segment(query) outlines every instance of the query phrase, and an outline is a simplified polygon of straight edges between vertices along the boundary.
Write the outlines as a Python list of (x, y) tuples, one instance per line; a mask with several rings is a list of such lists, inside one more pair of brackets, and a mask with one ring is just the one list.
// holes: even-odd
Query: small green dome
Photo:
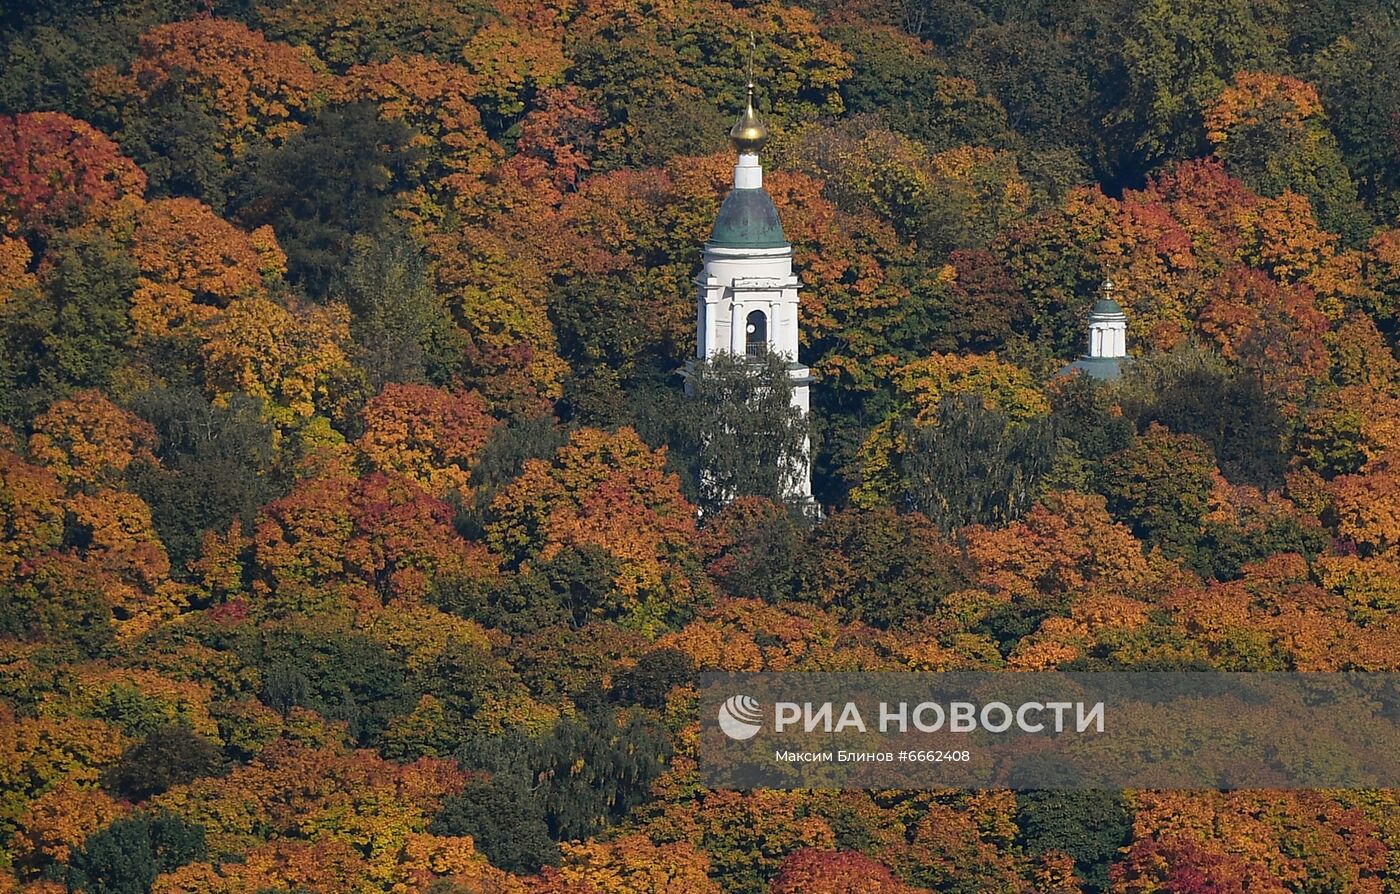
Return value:
[(731, 190), (721, 206), (708, 244), (720, 247), (743, 248), (780, 248), (788, 245), (776, 208), (764, 189), (736, 189)]
[(1096, 315), (1101, 314), (1115, 314), (1119, 315), (1123, 314), (1122, 308), (1116, 301), (1110, 298), (1101, 298), (1096, 300), (1093, 306), (1092, 313)]

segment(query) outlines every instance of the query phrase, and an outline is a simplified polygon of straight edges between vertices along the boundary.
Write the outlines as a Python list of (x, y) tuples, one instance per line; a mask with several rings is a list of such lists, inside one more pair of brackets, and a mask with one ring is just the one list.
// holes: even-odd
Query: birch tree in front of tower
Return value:
[(801, 485), (807, 469), (799, 459), (804, 456), (809, 432), (808, 418), (792, 401), (793, 384), (785, 358), (775, 355), (757, 357), (722, 353), (690, 365), (687, 374), (690, 400), (677, 424), (685, 430), (668, 439), (673, 449), (686, 452), (685, 463), (697, 488), (697, 503), (703, 515), (716, 510), (732, 499), (743, 496), (760, 496), (781, 504), (802, 491)]

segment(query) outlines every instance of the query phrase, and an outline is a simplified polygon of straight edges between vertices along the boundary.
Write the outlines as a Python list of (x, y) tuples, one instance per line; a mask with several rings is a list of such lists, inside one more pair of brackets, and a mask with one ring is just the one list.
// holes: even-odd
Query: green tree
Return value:
[(1381, 219), (1392, 219), (1400, 210), (1400, 141), (1395, 140), (1395, 109), (1400, 107), (1400, 20), (1395, 9), (1381, 4), (1367, 4), (1354, 15), (1326, 17), (1332, 26), (1342, 25), (1346, 32), (1311, 58), (1308, 70), (1309, 79), (1317, 84), (1349, 171), (1365, 204)]
[(0, 418), (18, 422), (31, 417), (39, 410), (73, 390), (86, 387), (107, 388), (114, 372), (123, 362), (132, 327), (128, 312), (138, 273), (128, 253), (114, 238), (98, 230), (84, 229), (55, 236), (46, 254), (47, 267), (34, 300), (15, 300), (0, 306), (0, 338), (4, 338), (0, 366)]
[(148, 894), (157, 876), (206, 857), (204, 828), (169, 814), (149, 814), (139, 813), (116, 821), (106, 828), (90, 836), (72, 857), (67, 872), (67, 882), (71, 889), (88, 894)]
[(699, 498), (702, 513), (716, 511), (728, 501), (740, 496), (756, 496), (783, 503), (796, 489), (801, 478), (810, 435), (805, 415), (792, 404), (793, 388), (788, 361), (777, 354), (756, 358), (724, 354), (689, 365), (686, 375), (689, 400), (681, 405), (668, 444), (684, 461)]
[(979, 395), (957, 394), (946, 397), (939, 404), (936, 423), (928, 425), (907, 424), (901, 435), (907, 445), (900, 455), (900, 475), (904, 489), (903, 501), (947, 532), (973, 524), (1002, 524), (1014, 520), (1030, 508), (1039, 492), (1040, 482), (1054, 465), (1058, 446), (1052, 426), (1047, 418), (1015, 423), (1002, 412), (987, 408)]
[(91, 658), (110, 653), (114, 637), (109, 577), (94, 575), (73, 555), (53, 553), (46, 556), (29, 556), (24, 578), (7, 585), (4, 599), (0, 599), (0, 634), (28, 640), (45, 642), (56, 656)]
[(89, 73), (102, 65), (119, 65), (128, 60), (142, 32), (153, 25), (189, 14), (195, 6), (185, 0), (148, 0), (138, 3), (113, 4), (80, 0), (76, 2), (8, 2), (0, 4), (0, 113), (17, 113), (36, 110), (55, 110), (91, 120)]
[[(594, 835), (608, 824), (617, 822), (648, 798), (651, 786), (663, 769), (672, 749), (669, 736), (659, 722), (638, 713), (621, 722), (610, 711), (576, 720), (562, 720), (539, 747), (535, 764), (552, 781), (543, 790), (544, 804), (554, 837), (565, 840)], [(583, 772), (571, 770), (581, 762)]]
[(480, 539), (490, 518), (490, 504), (500, 489), (519, 475), (526, 462), (531, 459), (549, 459), (568, 441), (568, 433), (553, 414), (546, 414), (494, 427), (490, 436), (479, 452), (469, 474), (476, 500), (472, 505), (464, 507), (457, 524), (465, 535), (473, 539)]
[(709, 577), (726, 593), (740, 598), (760, 598), (772, 603), (796, 597), (807, 558), (803, 520), (778, 503), (760, 498), (738, 498), (705, 518), (700, 535)]
[(1129, 446), (1136, 432), (1132, 421), (1119, 412), (1117, 395), (1111, 386), (1084, 375), (1074, 375), (1051, 393), (1051, 417), (1056, 433), (1071, 445), (1077, 458), (1087, 464), (1092, 472), (1098, 471), (1104, 458)]
[(430, 382), (447, 385), (468, 346), (463, 333), (455, 326), (440, 297), (433, 290), (425, 254), (408, 233), (395, 227), (385, 231), (353, 238), (347, 265), (334, 291), (344, 297), (352, 312), (351, 333), (359, 350), (356, 359), (377, 391), (386, 382)]
[(138, 114), (127, 115), (115, 135), (124, 152), (136, 161), (148, 175), (149, 193), (152, 197), (193, 196), (221, 213), (228, 201), (228, 187), (235, 170), (226, 156), (218, 151), (221, 122), (198, 91), (186, 89), (184, 75), (178, 72), (157, 87), (141, 106)]
[(1142, 431), (1157, 423), (1175, 432), (1197, 436), (1210, 445), (1227, 480), (1266, 488), (1279, 486), (1289, 458), (1285, 449), (1288, 426), (1275, 400), (1266, 395), (1256, 377), (1229, 369), (1219, 357), (1205, 352), (1185, 350), (1142, 360), (1132, 366), (1127, 374), (1122, 402), (1123, 414)]
[(256, 663), (263, 672), (263, 703), (285, 714), (293, 707), (307, 707), (328, 717), (348, 722), (350, 734), (363, 744), (375, 743), (393, 715), (406, 712), (411, 706), (405, 666), (370, 638), (326, 625), (321, 629), (270, 630), (264, 634)]
[(1122, 180), (1135, 181), (1161, 162), (1203, 155), (1205, 148), (1204, 112), (1236, 71), (1269, 68), (1277, 54), (1267, 18), (1269, 7), (1244, 0), (1145, 0), (1135, 5), (1123, 25), (1122, 59), (1127, 81), (1121, 101), (1107, 113), (1106, 152), (1120, 156), (1116, 166)]
[(432, 695), (439, 700), (450, 718), (459, 725), (465, 725), (490, 701), (502, 702), (508, 697), (510, 688), (516, 678), (510, 666), (499, 654), (491, 652), (476, 643), (453, 642), (448, 644), (430, 667), (426, 668), (418, 682), (418, 690)]
[[(1094, 94), (1094, 65), (1104, 62), (1095, 51), (1103, 48), (1092, 22), (1083, 21), (1093, 15), (1098, 4), (1078, 4), (1055, 15), (1053, 23), (1035, 18), (1035, 4), (1028, 3), (1024, 14), (980, 27), (968, 37), (958, 66), (1005, 105), (1006, 115), (1016, 132), (1034, 145), (1082, 147), (1090, 143), (1096, 98)], [(1064, 41), (1058, 34), (1073, 33), (1076, 38)]]
[(1173, 557), (1194, 559), (1197, 545), (1203, 533), (1203, 520), (1209, 508), (1209, 497), (1216, 473), (1215, 458), (1208, 444), (1194, 435), (1176, 434), (1155, 423), (1129, 447), (1107, 458), (1104, 463), (1103, 486), (1111, 512), (1131, 525), (1137, 535)]
[(1101, 790), (1079, 791), (1025, 791), (1017, 794), (1017, 821), (1020, 831), (1020, 843), (1031, 853), (1061, 852), (1071, 856), (1089, 894), (1097, 894), (1109, 890), (1109, 868), (1123, 847), (1130, 843), (1132, 835), (1132, 815), (1121, 793)]
[(237, 394), (217, 406), (191, 386), (142, 392), (133, 399), (133, 409), (154, 425), (161, 441), (157, 450), (158, 465), (140, 461), (127, 470), (130, 485), (150, 505), (154, 524), (177, 572), (198, 556), (206, 531), (226, 531), (232, 522), (239, 521), (244, 532), (253, 531), (258, 507), (285, 494), (290, 484), (278, 471), (273, 426), (263, 419), (261, 401)]
[(848, 619), (887, 629), (935, 613), (947, 595), (966, 585), (968, 569), (960, 554), (928, 519), (916, 513), (900, 514), (887, 507), (867, 512), (847, 511), (833, 514), (812, 531), (810, 548), (813, 559), (806, 584), (799, 592), (799, 599), (814, 601)]
[(1281, 553), (1297, 553), (1311, 559), (1326, 552), (1331, 543), (1330, 534), (1319, 525), (1310, 528), (1295, 518), (1284, 516), (1271, 516), (1258, 520), (1248, 519), (1253, 523), (1237, 524), (1208, 521), (1199, 547), (1198, 570), (1218, 580), (1225, 581), (1239, 579), (1247, 566)]
[(218, 746), (183, 725), (175, 724), (161, 727), (151, 732), (141, 741), (127, 750), (107, 775), (105, 782), (108, 787), (134, 801), (140, 801), (203, 776), (213, 775), (223, 767), (222, 755)]
[(766, 86), (759, 102), (777, 119), (796, 119), (841, 112), (840, 84), (851, 73), (841, 48), (822, 37), (811, 13), (801, 7), (772, 4), (739, 7), (711, 0), (686, 0), (647, 10), (634, 7), (589, 7), (569, 22), (567, 45), (570, 81), (593, 92), (607, 118), (598, 142), (601, 168), (638, 167), (656, 163), (672, 155), (714, 147), (709, 141), (723, 134), (715, 109), (737, 112), (743, 104), (743, 83), (734, 73), (750, 38), (755, 41), (755, 82)]
[(841, 85), (841, 96), (848, 115), (877, 114), (886, 126), (939, 150), (968, 145), (1002, 145), (1014, 139), (1007, 123), (1006, 110), (974, 81), (951, 76), (946, 65), (917, 40), (885, 25), (846, 21), (823, 28), (825, 35), (838, 42), (852, 58), (852, 76)]
[(654, 709), (664, 708), (666, 697), (673, 687), (693, 682), (695, 669), (693, 661), (687, 653), (671, 648), (663, 648), (648, 652), (640, 657), (634, 667), (625, 670), (614, 677), (611, 693), (614, 699), (623, 704), (637, 704)]
[(535, 739), (515, 731), (468, 741), (459, 751), (457, 758), (463, 766), (490, 771), (494, 778), (514, 776), (532, 790), (548, 824), (550, 837), (559, 842), (591, 836), (624, 817), (630, 810), (647, 799), (652, 783), (658, 778), (672, 752), (671, 740), (662, 725), (644, 712), (629, 712), (624, 720), (603, 704), (557, 722), (549, 732)]
[(447, 62), (459, 60), (465, 42), (479, 26), (484, 10), (476, 4), (436, 0), (411, 0), (399, 3), (345, 2), (338, 0), (247, 0), (220, 0), (220, 7), (249, 5), (251, 17), (268, 37), (296, 46), (307, 45), (334, 70), (342, 73), (354, 64), (389, 61), (394, 58), (421, 55)]
[(559, 847), (551, 837), (542, 805), (519, 774), (496, 774), (487, 782), (473, 785), (461, 794), (448, 798), (428, 829), (435, 834), (456, 836), (471, 835), (476, 847), (496, 866), (507, 871), (521, 874), (538, 872), (543, 866), (559, 863)]
[(373, 104), (359, 103), (325, 109), (314, 121), (277, 146), (264, 146), (250, 154), (247, 176), (235, 187), (230, 206), (235, 217), (249, 228), (270, 223), (288, 257), (288, 278), (318, 300), (325, 298), (335, 275), (349, 258), (354, 236), (379, 230), (392, 206), (394, 193), (412, 185), (422, 152), (413, 146), (414, 131), (398, 119), (383, 120)]
[(1359, 203), (1357, 188), (1343, 160), (1341, 149), (1324, 115), (1322, 105), (1313, 86), (1291, 77), (1265, 73), (1239, 72), (1206, 114), (1207, 133), (1227, 171), (1262, 196), (1276, 197), (1289, 190), (1308, 197), (1321, 226), (1340, 235), (1346, 244), (1360, 245), (1371, 232), (1371, 222)]

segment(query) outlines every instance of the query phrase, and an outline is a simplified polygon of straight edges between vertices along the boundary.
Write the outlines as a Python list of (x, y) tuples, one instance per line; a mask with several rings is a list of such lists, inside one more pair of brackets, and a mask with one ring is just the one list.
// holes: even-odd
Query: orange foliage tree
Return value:
[(1288, 327), (1315, 334), (1320, 312), (1330, 320), (1340, 315), (1343, 304), (1364, 299), (1369, 294), (1362, 277), (1360, 253), (1340, 247), (1336, 236), (1319, 228), (1307, 198), (1287, 191), (1275, 198), (1261, 198), (1228, 174), (1217, 160), (1182, 162), (1153, 177), (1144, 190), (1128, 190), (1118, 202), (1091, 188), (1072, 191), (1061, 210), (1010, 230), (995, 240), (992, 248), (1031, 306), (1034, 323), (1067, 353), (1082, 344), (1082, 320), (1097, 283), (1109, 272), (1120, 287), (1119, 298), (1130, 316), (1130, 342), (1163, 350), (1181, 343), (1191, 332), (1196, 319), (1212, 294), (1215, 280), (1241, 264), (1264, 272), (1281, 285), (1307, 286), (1312, 292), (1284, 293), (1274, 313)]
[(1400, 478), (1387, 458), (1367, 464), (1358, 474), (1339, 476), (1330, 483), (1336, 533), (1356, 543), (1365, 554), (1387, 554), (1400, 547)]
[(435, 496), (444, 497), (453, 492), (467, 493), (472, 463), (498, 423), (486, 412), (483, 400), (474, 392), (452, 393), (424, 385), (390, 384), (366, 405), (362, 413), (365, 430), (356, 444), (372, 467), (378, 470), (406, 476)]
[(566, 548), (598, 547), (618, 561), (616, 584), (622, 603), (606, 609), (646, 628), (653, 628), (697, 599), (694, 509), (681, 494), (677, 477), (664, 470), (664, 451), (651, 451), (631, 429), (623, 428), (612, 434), (594, 429), (579, 429), (551, 460), (527, 460), (520, 476), (497, 495), (490, 508), (497, 519), (487, 528), (488, 543), (515, 563), (550, 559)]
[(1323, 338), (1330, 326), (1325, 316), (1318, 310), (1310, 287), (1279, 284), (1261, 271), (1235, 267), (1216, 280), (1196, 323), (1200, 332), (1217, 345), (1223, 357), (1258, 375), (1267, 392), (1296, 398), (1304, 394), (1309, 383), (1325, 377), (1330, 363)]
[(149, 423), (111, 403), (101, 392), (87, 389), (55, 403), (34, 421), (29, 447), (31, 457), (46, 466), (66, 482), (94, 485), (119, 484), (128, 467), (136, 460), (155, 461), (152, 451), (156, 445), (156, 433)]
[(462, 68), (419, 57), (408, 57), (350, 68), (331, 88), (330, 96), (335, 102), (375, 102), (383, 118), (403, 121), (416, 131), (415, 142), (426, 152), (431, 164), (425, 175), (445, 196), (466, 202), (482, 191), (482, 178), (503, 153), (482, 129), (480, 116), (473, 102), (475, 92), (472, 74)]
[(287, 262), (268, 226), (249, 234), (226, 222), (205, 205), (193, 199), (179, 198), (149, 202), (137, 213), (132, 239), (132, 252), (141, 274), (133, 301), (132, 318), (139, 338), (197, 337), (200, 326), (215, 318), (218, 310), (238, 298), (265, 294), (267, 283), (281, 277)]
[(203, 101), (219, 122), (217, 151), (236, 158), (261, 140), (279, 140), (294, 131), (319, 102), (328, 79), (323, 66), (312, 51), (270, 41), (241, 23), (226, 19), (203, 17), (156, 26), (141, 36), (136, 57), (124, 73), (108, 65), (91, 73), (93, 94), (130, 116), (177, 78), (182, 94)]
[(34, 799), (63, 785), (80, 789), (89, 789), (95, 786), (104, 767), (117, 759), (130, 742), (129, 738), (114, 726), (101, 720), (59, 716), (16, 717), (8, 704), (0, 704), (0, 832), (7, 840)]
[(15, 864), (20, 876), (24, 878), (51, 863), (67, 863), (71, 853), (81, 847), (88, 836), (123, 815), (127, 807), (99, 789), (82, 787), (71, 781), (66, 780), (32, 801), (18, 823), (18, 829), (13, 843)]
[(58, 547), (61, 542), (64, 528), (63, 485), (53, 472), (45, 468), (28, 463), (12, 452), (0, 450), (0, 580), (10, 580), (21, 564)]
[(109, 138), (86, 123), (58, 112), (38, 112), (0, 117), (0, 235), (47, 237), (57, 229), (97, 217), (127, 195), (138, 198), (145, 192), (146, 175)]
[(272, 617), (348, 608), (348, 602), (368, 592), (384, 598), (422, 595), (430, 581), (440, 575), (485, 576), (494, 566), (481, 546), (464, 541), (452, 526), (452, 508), (432, 497), (408, 479), (376, 473), (359, 480), (341, 476), (307, 479), (290, 494), (263, 507), (253, 539), (257, 578), (254, 591), (265, 599), (259, 610)]
[(1126, 593), (1140, 592), (1156, 578), (1140, 544), (1127, 527), (1115, 522), (1106, 511), (1106, 501), (1101, 496), (1067, 493), (1051, 493), (1022, 519), (1000, 529), (972, 528), (965, 531), (968, 552), (978, 571), (979, 585), (1000, 600), (1034, 600), (1046, 596), (1082, 593), (1096, 581), (1108, 582)]
[(1277, 894), (1329, 885), (1360, 892), (1379, 892), (1384, 888), (1377, 873), (1384, 860), (1384, 848), (1375, 837), (1375, 830), (1359, 810), (1349, 809), (1318, 792), (1282, 793), (1229, 792), (1137, 794), (1138, 809), (1134, 824), (1134, 839), (1121, 862), (1112, 868), (1113, 894), (1145, 894), (1156, 891), (1203, 892), (1239, 892), (1243, 894)]
[(195, 863), (174, 872), (155, 887), (171, 894), (212, 890), (240, 894), (262, 890), (266, 882), (308, 884), (316, 891), (342, 891), (359, 884), (371, 884), (381, 891), (442, 876), (504, 881), (504, 874), (491, 869), (466, 840), (427, 835), (427, 827), (445, 798), (463, 791), (467, 777), (451, 762), (427, 757), (403, 766), (386, 761), (372, 752), (279, 743), (225, 777), (201, 779), (153, 798), (153, 805), (204, 826), (212, 854), (249, 853), (245, 866), (226, 872), (208, 863)]
[(784, 861), (770, 889), (771, 894), (913, 894), (925, 890), (908, 885), (895, 878), (889, 868), (862, 854), (852, 851), (824, 851), (806, 849), (794, 853)]
[(632, 833), (608, 842), (590, 841), (563, 845), (564, 861), (557, 874), (550, 870), (535, 890), (536, 894), (659, 894), (720, 894), (722, 889), (709, 875), (709, 862), (704, 852), (685, 842), (657, 845), (642, 835)]

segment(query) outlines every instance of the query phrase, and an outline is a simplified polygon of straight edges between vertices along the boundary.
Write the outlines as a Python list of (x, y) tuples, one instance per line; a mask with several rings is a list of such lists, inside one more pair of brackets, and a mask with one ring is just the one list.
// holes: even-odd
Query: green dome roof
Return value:
[(721, 247), (744, 248), (775, 248), (786, 247), (787, 243), (776, 208), (764, 189), (736, 189), (729, 193), (722, 204), (708, 244)]
[(1115, 300), (1107, 298), (1101, 298), (1095, 301), (1092, 310), (1092, 314), (1123, 314), (1122, 308)]

